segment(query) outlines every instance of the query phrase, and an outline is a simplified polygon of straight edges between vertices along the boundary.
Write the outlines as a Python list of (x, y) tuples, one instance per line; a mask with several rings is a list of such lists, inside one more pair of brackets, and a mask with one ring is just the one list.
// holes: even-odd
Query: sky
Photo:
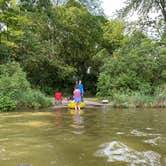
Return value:
[[(106, 15), (109, 17), (113, 17), (115, 12), (117, 11), (115, 10), (118, 10), (125, 6), (125, 3), (123, 3), (127, 0), (102, 0), (103, 4), (102, 2), (102, 6)], [(134, 21), (138, 19), (138, 14), (134, 13), (133, 15), (129, 17), (129, 20)], [(153, 18), (159, 15), (157, 14), (159, 13), (150, 13), (150, 14), (149, 16)]]
[(124, 1), (126, 0), (102, 0), (103, 2), (102, 6), (106, 15), (109, 17), (112, 17), (114, 12), (117, 10), (121, 9), (124, 5)]

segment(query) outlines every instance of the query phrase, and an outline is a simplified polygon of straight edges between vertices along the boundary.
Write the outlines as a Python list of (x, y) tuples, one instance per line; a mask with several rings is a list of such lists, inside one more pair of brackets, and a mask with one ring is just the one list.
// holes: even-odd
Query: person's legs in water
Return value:
[(77, 105), (77, 109), (80, 110), (80, 103), (78, 101)]
[(76, 102), (75, 105), (75, 110), (80, 110), (80, 107), (79, 102)]
[(77, 103), (75, 103), (75, 110), (77, 110)]

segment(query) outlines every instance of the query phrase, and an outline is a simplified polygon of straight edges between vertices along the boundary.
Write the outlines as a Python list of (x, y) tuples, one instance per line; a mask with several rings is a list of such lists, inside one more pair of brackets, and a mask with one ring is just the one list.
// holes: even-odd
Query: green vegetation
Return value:
[[(158, 44), (153, 42), (141, 33), (136, 31), (129, 37), (123, 39), (121, 48), (113, 53), (113, 55), (105, 59), (105, 64), (101, 67), (101, 71), (99, 76), (98, 87), (98, 96), (106, 96), (110, 98), (110, 100), (114, 100), (114, 105), (119, 105), (123, 104), (130, 107), (132, 105), (136, 107), (143, 106), (154, 106), (154, 104), (160, 106), (165, 106), (166, 102), (164, 99), (166, 97), (164, 92), (166, 91), (165, 87), (166, 77), (165, 78), (166, 59), (161, 52), (161, 48)], [(164, 98), (160, 100), (159, 98), (160, 94)], [(160, 87), (161, 86), (163, 91), (160, 91)]]
[[(152, 6), (157, 11), (162, 12), (158, 18), (157, 31), (157, 40), (155, 40), (146, 35), (141, 27), (142, 23), (139, 28), (126, 27), (126, 22), (121, 19), (110, 20), (104, 16), (102, 8), (100, 6), (101, 1), (95, 0), (81, 0), (77, 1), (73, 0), (60, 0), (56, 1), (48, 0), (33, 0), (21, 0), (16, 2), (12, 0), (0, 1), (0, 70), (0, 110), (4, 111), (13, 110), (17, 108), (27, 107), (34, 108), (46, 107), (50, 105), (50, 100), (43, 94), (53, 96), (54, 92), (58, 90), (71, 95), (74, 84), (73, 75), (82, 79), (85, 87), (86, 94), (90, 96), (96, 95), (100, 98), (109, 98), (114, 106), (149, 106), (153, 107), (155, 106), (162, 107), (166, 105), (166, 84), (166, 46), (165, 11), (162, 4), (158, 3), (154, 3), (144, 4), (145, 2), (140, 3), (132, 1), (122, 10), (118, 14), (125, 16), (133, 9), (136, 11), (141, 8), (141, 14), (147, 16)], [(151, 27), (152, 25), (145, 18), (146, 26)], [(90, 69), (89, 74), (86, 70)], [(163, 7), (160, 10), (159, 6)]]
[(12, 62), (13, 63), (9, 63), (1, 65), (0, 66), (0, 111), (10, 111), (15, 110), (15, 108), (23, 107), (32, 108), (48, 107), (51, 103), (49, 99), (44, 96), (40, 91), (32, 90), (29, 83), (26, 79), (26, 75), (25, 72), (23, 72), (18, 63)]

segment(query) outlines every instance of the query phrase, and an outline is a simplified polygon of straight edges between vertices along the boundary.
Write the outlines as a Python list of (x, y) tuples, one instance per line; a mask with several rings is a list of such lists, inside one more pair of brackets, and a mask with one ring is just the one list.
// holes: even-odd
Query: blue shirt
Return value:
[(84, 90), (83, 89), (83, 84), (81, 82), (80, 84), (79, 82), (78, 87), (80, 91), (82, 95)]

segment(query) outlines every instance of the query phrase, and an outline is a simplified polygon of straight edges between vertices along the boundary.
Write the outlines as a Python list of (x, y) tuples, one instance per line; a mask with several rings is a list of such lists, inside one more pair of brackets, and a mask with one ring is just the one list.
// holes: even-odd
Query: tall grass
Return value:
[(154, 103), (156, 107), (166, 107), (166, 84), (164, 85), (163, 85), (157, 88), (155, 92)]
[(52, 103), (50, 99), (51, 98), (46, 97), (44, 94), (37, 90), (29, 90), (31, 91), (20, 93), (18, 96), (18, 107), (21, 108), (19, 107), (35, 108), (49, 107)]
[(166, 91), (158, 91), (158, 92), (153, 95), (153, 96), (142, 94), (138, 92), (130, 93), (132, 94), (119, 93), (113, 94), (112, 100), (111, 98), (110, 100), (113, 107), (118, 107), (127, 108), (132, 107), (136, 108), (141, 107), (166, 107)]

